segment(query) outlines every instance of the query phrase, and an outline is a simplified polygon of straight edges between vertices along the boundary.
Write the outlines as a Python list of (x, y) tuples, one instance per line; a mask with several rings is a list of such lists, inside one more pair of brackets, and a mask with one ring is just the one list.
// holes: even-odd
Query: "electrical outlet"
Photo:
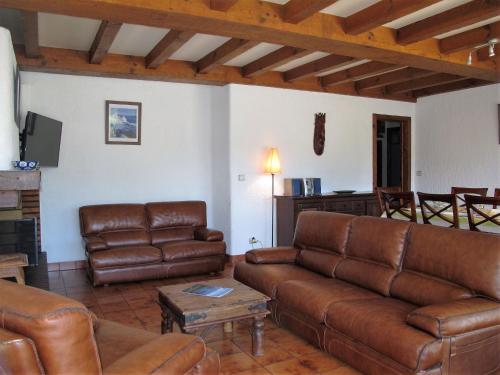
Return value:
[(256, 244), (258, 242), (256, 238), (255, 237), (251, 237), (250, 239), (249, 237), (249, 244)]

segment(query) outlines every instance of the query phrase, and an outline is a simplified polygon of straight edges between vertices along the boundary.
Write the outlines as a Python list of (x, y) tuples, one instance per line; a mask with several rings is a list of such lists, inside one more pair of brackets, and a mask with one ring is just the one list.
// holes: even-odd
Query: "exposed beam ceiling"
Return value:
[(262, 57), (242, 67), (241, 71), (244, 77), (253, 77), (276, 68), (296, 59), (306, 56), (313, 52), (303, 49), (285, 46)]
[(384, 91), (389, 94), (394, 94), (416, 90), (431, 87), (462, 80), (467, 79), (461, 76), (439, 73), (433, 75), (421, 78), (411, 80), (386, 86)]
[[(440, 54), (437, 40), (429, 39), (405, 48), (395, 42), (394, 30), (383, 27), (375, 28), (370, 34), (346, 35), (342, 30), (343, 18), (325, 14), (314, 14), (304, 22), (297, 24), (284, 23), (281, 18), (283, 6), (255, 0), (238, 1), (227, 13), (209, 9), (205, 0), (192, 0), (185, 2), (152, 0), (145, 2), (134, 0), (123, 0), (119, 2), (112, 0), (57, 0), (51, 1), (19, 0), (0, 0), (0, 6), (32, 11), (38, 11), (99, 19), (108, 19), (113, 21), (151, 26), (253, 40), (283, 45), (311, 51), (321, 51), (361, 59), (368, 59), (396, 65), (400, 65), (493, 81), (498, 81), (499, 74), (493, 61), (477, 62), (469, 67), (466, 63), (467, 51), (446, 55)], [(466, 14), (466, 19), (477, 19), (480, 12), (484, 18), (484, 8), (489, 10), (488, 18), (497, 14), (498, 2), (477, 0), (470, 3), (479, 6), (482, 12), (471, 9), (472, 15)], [(459, 23), (455, 20), (453, 27), (466, 22)], [(442, 21), (450, 28), (449, 23), (446, 19)], [(436, 27), (430, 26), (434, 33)]]
[(368, 31), (402, 17), (412, 13), (436, 3), (441, 0), (422, 0), (418, 1), (408, 0), (382, 0), (366, 8), (345, 18), (344, 23), (344, 29), (346, 33), (356, 35)]
[(289, 0), (283, 7), (283, 20), (287, 22), (294, 23), (298, 23), (310, 17), (316, 13), (336, 2), (338, 0)]
[(430, 75), (435, 73), (428, 71), (420, 69), (410, 67), (372, 77), (357, 81), (355, 86), (357, 90), (362, 90), (375, 88), (384, 86), (413, 79), (422, 77)]
[(212, 69), (225, 63), (229, 61), (259, 44), (258, 42), (235, 38), (232, 38), (221, 46), (208, 54), (202, 58), (196, 63), (197, 71), (200, 73), (205, 73)]
[(160, 65), (165, 61), (178, 50), (188, 41), (196, 34), (194, 32), (188, 31), (170, 30), (151, 51), (146, 57), (146, 66), (149, 68), (156, 68)]
[(219, 11), (226, 11), (234, 5), (238, 0), (210, 0), (210, 5), (211, 9)]
[(93, 42), (89, 52), (89, 59), (90, 63), (101, 63), (106, 55), (121, 27), (123, 23), (119, 23), (110, 21), (102, 21), (98, 31)]
[(481, 80), (473, 79), (467, 79), (461, 81), (449, 83), (437, 86), (422, 89), (413, 91), (413, 94), (418, 97), (433, 95), (463, 89), (475, 87), (482, 85), (488, 84), (489, 83)]
[(357, 61), (357, 60), (350, 57), (341, 56), (332, 54), (319, 59), (297, 67), (289, 70), (284, 73), (284, 79), (287, 81), (292, 82), (294, 81), (326, 72), (335, 68), (339, 68), (348, 64), (351, 64)]
[(378, 62), (369, 62), (364, 64), (334, 73), (321, 77), (321, 81), (324, 86), (330, 86), (341, 85), (347, 82), (355, 80), (360, 80), (372, 76), (385, 73), (404, 68), (396, 65)]
[(36, 57), (40, 56), (39, 40), (38, 31), (38, 13), (36, 12), (25, 11), (21, 13), (23, 25), (23, 30), (25, 45), (25, 52), (28, 57)]
[(492, 38), (500, 38), (500, 21), (480, 27), (441, 39), (439, 42), (440, 52), (447, 54), (472, 48), (485, 43)]
[(398, 43), (405, 45), (416, 42), (466, 26), (479, 22), (485, 19), (494, 17), (500, 15), (500, 1), (496, 0), (473, 0), (473, 1), (451, 9), (398, 29), (398, 35), (397, 39)]

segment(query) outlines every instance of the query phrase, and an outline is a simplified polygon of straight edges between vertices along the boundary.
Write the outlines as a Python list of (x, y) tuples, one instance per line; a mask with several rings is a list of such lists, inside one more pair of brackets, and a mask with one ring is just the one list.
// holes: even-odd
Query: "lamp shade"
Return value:
[(276, 148), (271, 148), (269, 152), (265, 167), (265, 173), (276, 174), (276, 173), (280, 173), (281, 169), (279, 156), (278, 151)]

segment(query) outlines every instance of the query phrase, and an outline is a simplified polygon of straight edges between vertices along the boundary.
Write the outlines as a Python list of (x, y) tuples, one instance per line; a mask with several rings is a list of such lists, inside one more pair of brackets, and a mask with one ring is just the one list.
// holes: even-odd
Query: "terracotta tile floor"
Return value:
[[(309, 374), (348, 375), (361, 374), (344, 363), (310, 345), (302, 339), (275, 325), (271, 320), (267, 319), (265, 323), (264, 345), (265, 349), (265, 356), (255, 357), (251, 355), (251, 340), (249, 332), (249, 322), (243, 322), (234, 325), (233, 333), (224, 333), (222, 327), (215, 328), (205, 338), (206, 344), (221, 355), (221, 369), (223, 374), (253, 375), (286, 374), (309, 375)], [(99, 317), (119, 322), (127, 325), (160, 333), (160, 309), (156, 302), (158, 286), (223, 277), (232, 277), (232, 268), (228, 266), (221, 276), (201, 276), (110, 285), (111, 286), (92, 288), (84, 270), (58, 271), (49, 273), (51, 291), (73, 298), (82, 302)], [(180, 330), (175, 325), (174, 330)]]

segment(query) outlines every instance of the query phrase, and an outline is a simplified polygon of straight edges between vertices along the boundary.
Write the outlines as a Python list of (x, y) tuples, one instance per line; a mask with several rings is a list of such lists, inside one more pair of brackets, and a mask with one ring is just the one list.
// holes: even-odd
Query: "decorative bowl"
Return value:
[(29, 160), (27, 161), (12, 161), (12, 165), (17, 169), (22, 170), (34, 170), (39, 169), (39, 162), (35, 160)]

